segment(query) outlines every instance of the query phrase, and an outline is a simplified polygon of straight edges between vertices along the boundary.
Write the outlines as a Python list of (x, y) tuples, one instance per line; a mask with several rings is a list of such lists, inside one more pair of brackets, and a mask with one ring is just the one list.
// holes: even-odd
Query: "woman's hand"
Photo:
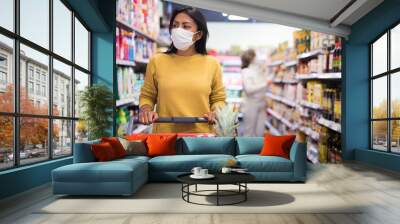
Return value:
[(206, 118), (207, 118), (209, 124), (215, 124), (216, 120), (216, 117), (215, 112), (208, 112), (204, 114), (203, 117)]
[(151, 124), (156, 120), (158, 119), (158, 114), (156, 112), (152, 111), (150, 107), (148, 106), (143, 106), (141, 109), (140, 107), (139, 120), (142, 124), (148, 125)]

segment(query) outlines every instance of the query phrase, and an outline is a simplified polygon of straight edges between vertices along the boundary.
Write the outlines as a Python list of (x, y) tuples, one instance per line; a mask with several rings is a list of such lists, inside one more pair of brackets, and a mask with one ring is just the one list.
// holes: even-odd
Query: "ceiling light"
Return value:
[(229, 15), (228, 18), (229, 20), (233, 20), (244, 21), (249, 19), (250, 18), (244, 17), (233, 15)]

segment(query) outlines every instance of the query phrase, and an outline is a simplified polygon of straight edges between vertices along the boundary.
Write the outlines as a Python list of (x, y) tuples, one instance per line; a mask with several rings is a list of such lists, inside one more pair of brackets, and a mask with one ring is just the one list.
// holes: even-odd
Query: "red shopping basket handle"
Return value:
[(158, 119), (153, 122), (155, 123), (207, 123), (208, 121), (208, 119), (207, 118), (199, 117), (161, 117), (163, 118), (158, 118)]

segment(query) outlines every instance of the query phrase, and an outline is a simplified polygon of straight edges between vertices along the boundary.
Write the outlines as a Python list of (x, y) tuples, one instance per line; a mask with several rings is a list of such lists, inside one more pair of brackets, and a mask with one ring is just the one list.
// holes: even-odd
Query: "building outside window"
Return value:
[(400, 153), (400, 93), (399, 89), (400, 83), (400, 23), (388, 30), (374, 41), (370, 44), (371, 66), (371, 74), (370, 78), (371, 94), (371, 149), (395, 153)]
[[(75, 15), (71, 8), (66, 6), (63, 0), (51, 0), (52, 4), (48, 0), (20, 1), (16, 9), (17, 13), (12, 15), (19, 21), (15, 30), (20, 32), (15, 34), (14, 29), (6, 32), (0, 29), (0, 84), (5, 83), (13, 88), (0, 90), (0, 99), (4, 98), (8, 100), (0, 100), (0, 122), (4, 131), (0, 133), (0, 158), (0, 170), (12, 168), (56, 158), (72, 155), (74, 141), (87, 139), (85, 126), (78, 122), (79, 114), (73, 111), (72, 105), (79, 101), (78, 92), (85, 86), (90, 84), (81, 80), (89, 80), (90, 74), (89, 66), (90, 62), (90, 33), (85, 25)], [(15, 84), (13, 70), (14, 66), (19, 66), (19, 73), (17, 77), (19, 81), (20, 96), (14, 100)], [(73, 92), (74, 89), (65, 87), (79, 84), (79, 88)], [(53, 78), (53, 89), (49, 91), (50, 83), (49, 78)], [(18, 54), (19, 61), (13, 62), (14, 54)], [(15, 104), (21, 109), (18, 113), (13, 110)], [(14, 134), (14, 124), (19, 130), (18, 134)], [(33, 138), (31, 132), (40, 133)], [(62, 93), (62, 104), (58, 99)], [(64, 82), (62, 86), (58, 84), (60, 80)], [(52, 96), (54, 106), (50, 104)], [(52, 54), (58, 55), (59, 61)], [(50, 46), (49, 42), (53, 42), (53, 47)], [(48, 27), (53, 24), (52, 30)], [(75, 60), (71, 59), (74, 54)], [(78, 77), (74, 78), (78, 72)]]

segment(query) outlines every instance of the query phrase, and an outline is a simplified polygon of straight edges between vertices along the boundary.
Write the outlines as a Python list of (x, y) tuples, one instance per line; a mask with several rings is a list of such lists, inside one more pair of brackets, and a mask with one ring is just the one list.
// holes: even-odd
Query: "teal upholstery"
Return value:
[(293, 179), (296, 181), (305, 181), (306, 179), (307, 164), (306, 159), (306, 152), (307, 150), (306, 143), (302, 143), (295, 141), (292, 146), (291, 148), (290, 155), (290, 159), (293, 163)]
[(208, 169), (212, 172), (217, 172), (231, 160), (236, 159), (241, 167), (246, 168), (256, 177), (256, 181), (268, 182), (273, 181), (306, 181), (306, 144), (295, 142), (292, 146), (290, 153), (290, 159), (279, 157), (258, 155), (263, 145), (264, 138), (260, 137), (239, 137), (235, 139), (230, 137), (195, 138), (191, 137), (177, 138), (176, 150), (178, 155), (161, 156), (150, 158), (146, 156), (130, 156), (112, 161), (104, 162), (96, 162), (89, 145), (100, 142), (96, 141), (75, 144), (74, 155), (74, 164), (69, 165), (55, 169), (52, 173), (54, 194), (85, 195), (130, 195), (134, 193), (148, 181), (175, 181), (178, 175), (190, 172), (193, 167), (199, 166)]
[(76, 163), (93, 162), (97, 161), (96, 160), (91, 150), (91, 145), (100, 143), (100, 140), (92, 140), (94, 141), (90, 141), (81, 143), (76, 143), (75, 145), (73, 155), (74, 153), (73, 162)]
[(177, 154), (193, 155), (202, 154), (218, 154), (235, 155), (235, 143), (234, 138), (230, 137), (215, 137), (209, 138), (187, 137), (183, 137), (182, 148), (182, 152)]
[(264, 143), (264, 138), (262, 137), (237, 137), (236, 140), (236, 155), (254, 154), (258, 154), (260, 153)]
[(150, 172), (155, 171), (169, 171), (190, 172), (193, 167), (201, 167), (209, 169), (211, 171), (218, 171), (226, 164), (228, 160), (234, 160), (235, 158), (230, 155), (219, 155), (214, 154), (210, 155), (181, 155), (165, 156), (161, 156), (155, 157), (149, 160), (149, 168)]
[(239, 155), (235, 157), (237, 159), (240, 166), (240, 167), (249, 169), (248, 170), (248, 171), (255, 172), (292, 172), (293, 170), (293, 165), (292, 161), (289, 160), (282, 157), (272, 156), (249, 155)]
[(133, 158), (129, 159), (124, 159), (106, 162), (101, 162), (79, 163), (67, 165), (56, 169), (52, 171), (53, 183), (53, 190), (54, 194), (85, 195), (130, 195), (136, 192), (148, 179), (148, 166), (147, 161), (143, 158)]

